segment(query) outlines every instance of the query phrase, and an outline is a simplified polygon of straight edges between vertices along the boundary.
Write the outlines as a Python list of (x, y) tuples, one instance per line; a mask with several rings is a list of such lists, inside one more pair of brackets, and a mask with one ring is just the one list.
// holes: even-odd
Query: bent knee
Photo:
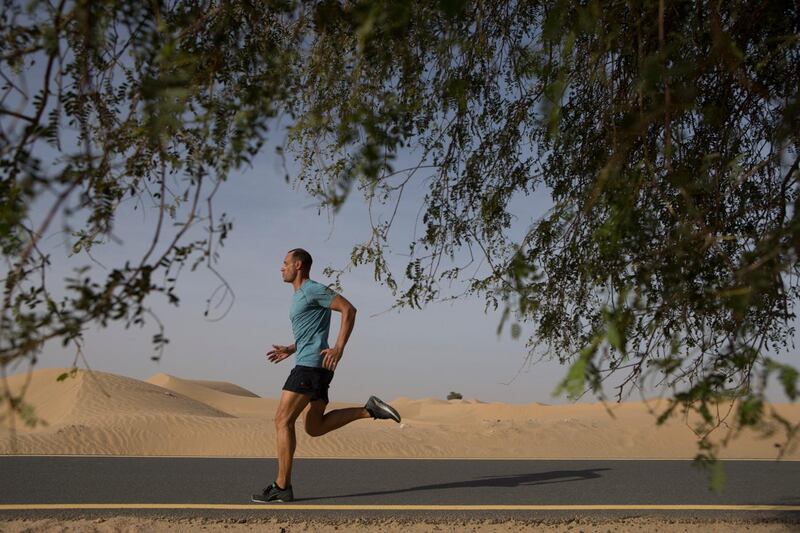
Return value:
[(326, 433), (323, 428), (322, 417), (317, 416), (313, 413), (308, 413), (305, 418), (304, 423), (304, 427), (307, 434), (312, 437), (317, 437), (321, 436)]
[(307, 419), (305, 426), (305, 430), (308, 435), (312, 437), (317, 437), (321, 436), (325, 433), (320, 425), (316, 423), (309, 423)]
[(324, 433), (321, 429), (317, 428), (312, 428), (306, 427), (305, 430), (308, 435), (312, 437), (318, 437), (323, 435)]

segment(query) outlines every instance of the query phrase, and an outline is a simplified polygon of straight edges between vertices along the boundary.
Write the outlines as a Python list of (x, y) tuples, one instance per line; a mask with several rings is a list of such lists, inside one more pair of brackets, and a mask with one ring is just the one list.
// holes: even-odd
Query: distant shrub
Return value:
[(447, 400), (462, 399), (463, 397), (460, 393), (451, 391), (447, 396)]

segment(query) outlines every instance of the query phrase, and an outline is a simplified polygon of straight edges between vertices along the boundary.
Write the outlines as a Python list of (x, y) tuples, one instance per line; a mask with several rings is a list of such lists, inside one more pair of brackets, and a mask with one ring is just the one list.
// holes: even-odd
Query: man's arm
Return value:
[(337, 346), (343, 350), (348, 340), (354, 326), (356, 314), (357, 310), (347, 299), (340, 295), (337, 295), (331, 303), (331, 309), (341, 313), (342, 315), (342, 320), (338, 337), (335, 346)]
[(342, 356), (344, 348), (353, 329), (357, 310), (347, 299), (340, 295), (338, 295), (332, 300), (330, 308), (342, 314), (342, 319), (339, 333), (335, 345), (331, 348), (324, 350), (321, 353), (324, 357), (322, 365), (330, 370), (334, 370)]
[(267, 355), (268, 360), (274, 363), (277, 363), (287, 358), (296, 351), (296, 344), (292, 344), (291, 346), (273, 345), (273, 349), (267, 352), (266, 357)]

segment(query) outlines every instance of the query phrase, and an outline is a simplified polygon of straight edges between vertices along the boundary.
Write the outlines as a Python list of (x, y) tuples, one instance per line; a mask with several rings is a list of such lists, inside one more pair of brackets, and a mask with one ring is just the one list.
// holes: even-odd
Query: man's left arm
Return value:
[(343, 354), (344, 348), (354, 327), (356, 313), (356, 309), (347, 299), (340, 295), (336, 295), (331, 302), (330, 308), (342, 314), (340, 330), (335, 345), (329, 349), (322, 350), (323, 360), (323, 366), (328, 369), (333, 371), (341, 358)]

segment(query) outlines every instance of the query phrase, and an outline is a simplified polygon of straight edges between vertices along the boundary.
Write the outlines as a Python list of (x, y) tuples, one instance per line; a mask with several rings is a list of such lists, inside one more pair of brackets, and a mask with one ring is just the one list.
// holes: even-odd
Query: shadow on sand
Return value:
[(303, 501), (349, 498), (395, 494), (399, 494), (419, 491), (472, 488), (510, 487), (542, 485), (575, 481), (583, 481), (603, 477), (598, 472), (609, 470), (611, 468), (594, 468), (596, 469), (573, 470), (560, 470), (517, 475), (499, 476), (486, 476), (464, 481), (423, 485), (400, 489), (368, 492), (311, 498), (304, 498)]

